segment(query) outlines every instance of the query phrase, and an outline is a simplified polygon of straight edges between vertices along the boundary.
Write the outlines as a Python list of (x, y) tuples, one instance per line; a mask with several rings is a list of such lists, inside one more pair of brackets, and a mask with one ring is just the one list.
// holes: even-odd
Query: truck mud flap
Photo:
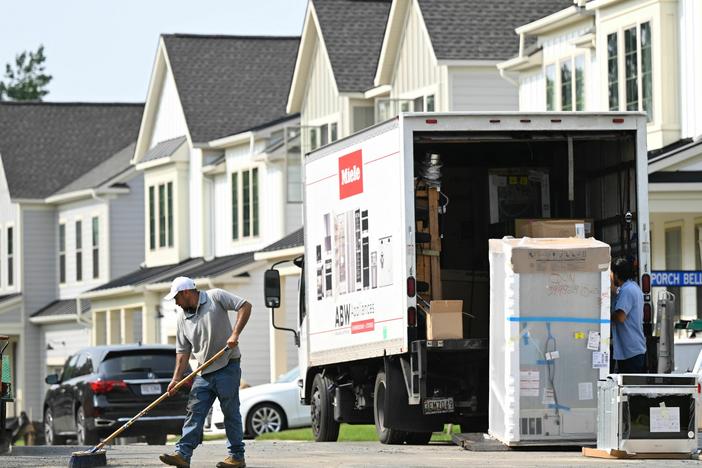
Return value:
[(384, 405), (385, 426), (392, 429), (415, 432), (435, 432), (442, 431), (447, 415), (423, 415), (421, 405), (409, 405), (405, 381), (399, 359), (391, 357), (386, 357), (384, 363), (387, 382), (387, 393)]
[(355, 399), (351, 385), (336, 386), (335, 393), (334, 418), (337, 422), (353, 424), (374, 424), (373, 408), (372, 406), (362, 409), (355, 409), (354, 405)]

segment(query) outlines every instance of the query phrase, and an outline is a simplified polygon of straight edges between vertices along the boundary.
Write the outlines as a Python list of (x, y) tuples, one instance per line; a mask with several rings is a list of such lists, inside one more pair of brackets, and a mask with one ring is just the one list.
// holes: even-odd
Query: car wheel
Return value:
[(56, 435), (54, 427), (54, 422), (53, 413), (51, 409), (47, 408), (44, 414), (44, 431), (45, 441), (46, 445), (64, 445), (66, 441), (66, 438), (61, 436)]
[(79, 407), (76, 413), (75, 422), (76, 420), (76, 426), (77, 440), (79, 445), (87, 445), (91, 446), (95, 445), (99, 442), (99, 438), (95, 432), (88, 429), (86, 425), (86, 420), (84, 412), (83, 407)]
[(332, 383), (328, 377), (317, 374), (313, 381), (311, 400), (311, 410), (312, 430), (316, 442), (332, 442), (338, 440), (339, 428), (340, 424), (334, 420), (333, 411), (332, 398), (329, 389)]
[(146, 443), (149, 445), (166, 445), (167, 441), (167, 434), (158, 434), (160, 435), (156, 435), (146, 436)]
[(279, 432), (285, 429), (287, 425), (284, 411), (277, 405), (273, 403), (262, 403), (253, 407), (248, 413), (246, 421), (246, 432), (252, 436), (256, 437), (264, 433), (275, 432)]
[(376, 378), (374, 393), (374, 417), (376, 430), (379, 440), (382, 444), (391, 444), (389, 445), (402, 444), (407, 436), (405, 432), (390, 428), (385, 427), (384, 423), (385, 419), (384, 410), (386, 395), (386, 376), (384, 371), (379, 371)]

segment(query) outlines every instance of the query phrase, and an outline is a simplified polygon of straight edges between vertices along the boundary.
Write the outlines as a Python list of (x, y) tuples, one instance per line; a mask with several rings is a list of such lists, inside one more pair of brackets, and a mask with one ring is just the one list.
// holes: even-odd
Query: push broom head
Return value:
[(107, 466), (106, 451), (102, 450), (93, 451), (89, 450), (90, 451), (78, 452), (73, 452), (69, 463), (68, 468), (87, 468)]

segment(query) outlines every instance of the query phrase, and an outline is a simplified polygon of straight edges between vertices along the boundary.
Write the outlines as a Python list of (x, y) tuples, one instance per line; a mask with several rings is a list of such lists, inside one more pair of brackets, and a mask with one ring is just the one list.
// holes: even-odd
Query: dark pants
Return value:
[(617, 360), (616, 362), (617, 372), (621, 374), (642, 373), (646, 373), (645, 353), (623, 360)]

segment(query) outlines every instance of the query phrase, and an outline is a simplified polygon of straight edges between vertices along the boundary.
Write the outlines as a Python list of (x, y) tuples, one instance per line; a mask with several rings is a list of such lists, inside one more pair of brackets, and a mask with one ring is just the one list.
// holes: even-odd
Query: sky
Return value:
[(307, 0), (37, 0), (29, 2), (20, 0), (0, 0), (0, 79), (4, 76), (6, 63), (13, 62), (16, 55), (25, 50), (36, 50), (40, 44), (44, 44), (46, 72), (53, 76), (45, 101), (130, 102), (144, 102), (160, 33), (184, 33), (238, 35), (300, 35), (302, 27)]

